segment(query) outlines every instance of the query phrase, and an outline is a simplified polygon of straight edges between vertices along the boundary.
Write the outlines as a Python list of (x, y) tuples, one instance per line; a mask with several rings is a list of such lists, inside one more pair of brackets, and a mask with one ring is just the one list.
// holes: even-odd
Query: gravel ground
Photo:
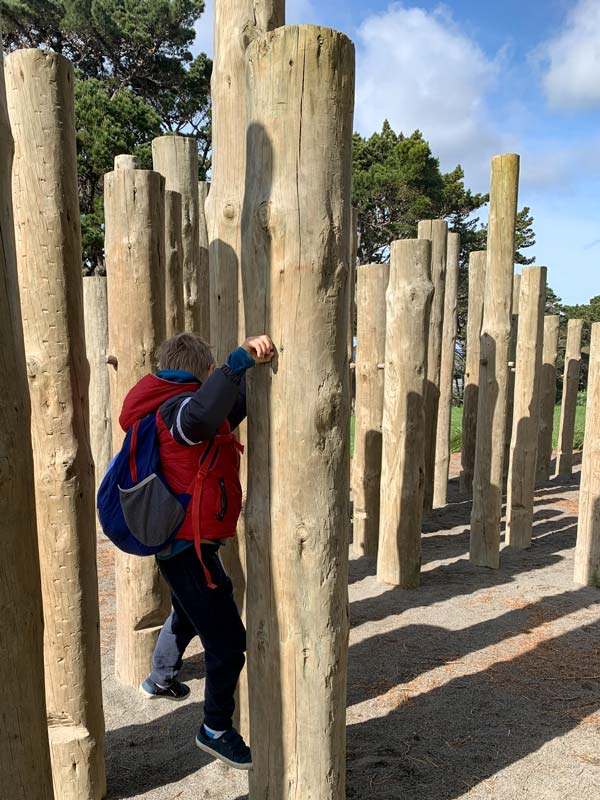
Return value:
[[(393, 590), (376, 584), (374, 562), (364, 559), (350, 561), (351, 630), (348, 679), (348, 800), (407, 798), (414, 800), (488, 799), (575, 800), (600, 797), (600, 591), (573, 586), (572, 575), (577, 516), (577, 475), (570, 485), (551, 482), (540, 487), (536, 496), (534, 540), (529, 552), (504, 550), (499, 571), (473, 568), (468, 559), (470, 504), (459, 495), (456, 480), (451, 481), (449, 506), (436, 510), (424, 526), (422, 586), (414, 591)], [(192, 699), (180, 705), (144, 701), (136, 692), (119, 686), (112, 677), (114, 618), (113, 554), (109, 543), (99, 541), (104, 689), (107, 735), (106, 750), (110, 800), (145, 798), (152, 800), (244, 800), (247, 796), (247, 776), (210, 761), (194, 747), (193, 737), (200, 720), (203, 685), (203, 658), (199, 648), (191, 649), (182, 676), (192, 687)]]

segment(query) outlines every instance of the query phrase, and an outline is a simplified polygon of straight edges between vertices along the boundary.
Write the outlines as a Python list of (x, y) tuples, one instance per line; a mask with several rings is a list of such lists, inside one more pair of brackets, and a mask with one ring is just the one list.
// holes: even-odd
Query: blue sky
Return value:
[[(343, 31), (355, 41), (357, 57), (357, 88), (355, 128), (365, 136), (379, 129), (387, 116), (395, 130), (409, 133), (420, 127), (446, 171), (461, 163), (465, 170), (467, 186), (475, 191), (488, 191), (490, 156), (513, 151), (521, 154), (520, 206), (529, 205), (535, 218), (536, 246), (527, 252), (548, 269), (549, 284), (566, 303), (586, 302), (600, 291), (600, 0), (450, 0), (446, 2), (393, 2), (381, 0), (287, 0), (286, 22), (322, 24)], [(198, 24), (196, 47), (212, 54), (212, 0), (206, 0), (207, 11)]]

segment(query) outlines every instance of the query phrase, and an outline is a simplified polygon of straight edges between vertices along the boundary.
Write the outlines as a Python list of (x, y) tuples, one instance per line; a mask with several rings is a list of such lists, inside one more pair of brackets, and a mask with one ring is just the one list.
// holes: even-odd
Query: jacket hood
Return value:
[(119, 424), (125, 432), (131, 428), (135, 422), (155, 411), (167, 400), (179, 394), (197, 391), (202, 384), (187, 373), (174, 374), (168, 372), (169, 378), (177, 378), (173, 380), (160, 375), (150, 374), (143, 377), (126, 395), (119, 420)]

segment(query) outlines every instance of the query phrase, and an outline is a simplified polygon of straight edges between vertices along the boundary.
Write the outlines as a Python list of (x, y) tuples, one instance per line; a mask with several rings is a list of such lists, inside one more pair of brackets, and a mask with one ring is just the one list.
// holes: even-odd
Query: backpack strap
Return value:
[(206, 442), (199, 460), (199, 468), (193, 483), (192, 500), (192, 525), (194, 546), (201, 565), (209, 588), (213, 589), (217, 588), (213, 581), (209, 571), (203, 560), (201, 550), (200, 511), (205, 480), (211, 468), (216, 465), (220, 451), (220, 446), (224, 444), (232, 444), (240, 452), (244, 452), (244, 447), (237, 439), (233, 433), (218, 435)]

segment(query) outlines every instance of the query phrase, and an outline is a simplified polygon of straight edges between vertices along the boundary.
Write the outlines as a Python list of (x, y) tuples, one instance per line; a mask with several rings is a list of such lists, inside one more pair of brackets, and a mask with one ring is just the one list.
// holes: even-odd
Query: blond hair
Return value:
[(210, 344), (198, 335), (186, 332), (178, 334), (164, 341), (160, 347), (158, 352), (159, 370), (177, 370), (189, 372), (202, 381), (206, 380), (210, 369), (215, 362)]

